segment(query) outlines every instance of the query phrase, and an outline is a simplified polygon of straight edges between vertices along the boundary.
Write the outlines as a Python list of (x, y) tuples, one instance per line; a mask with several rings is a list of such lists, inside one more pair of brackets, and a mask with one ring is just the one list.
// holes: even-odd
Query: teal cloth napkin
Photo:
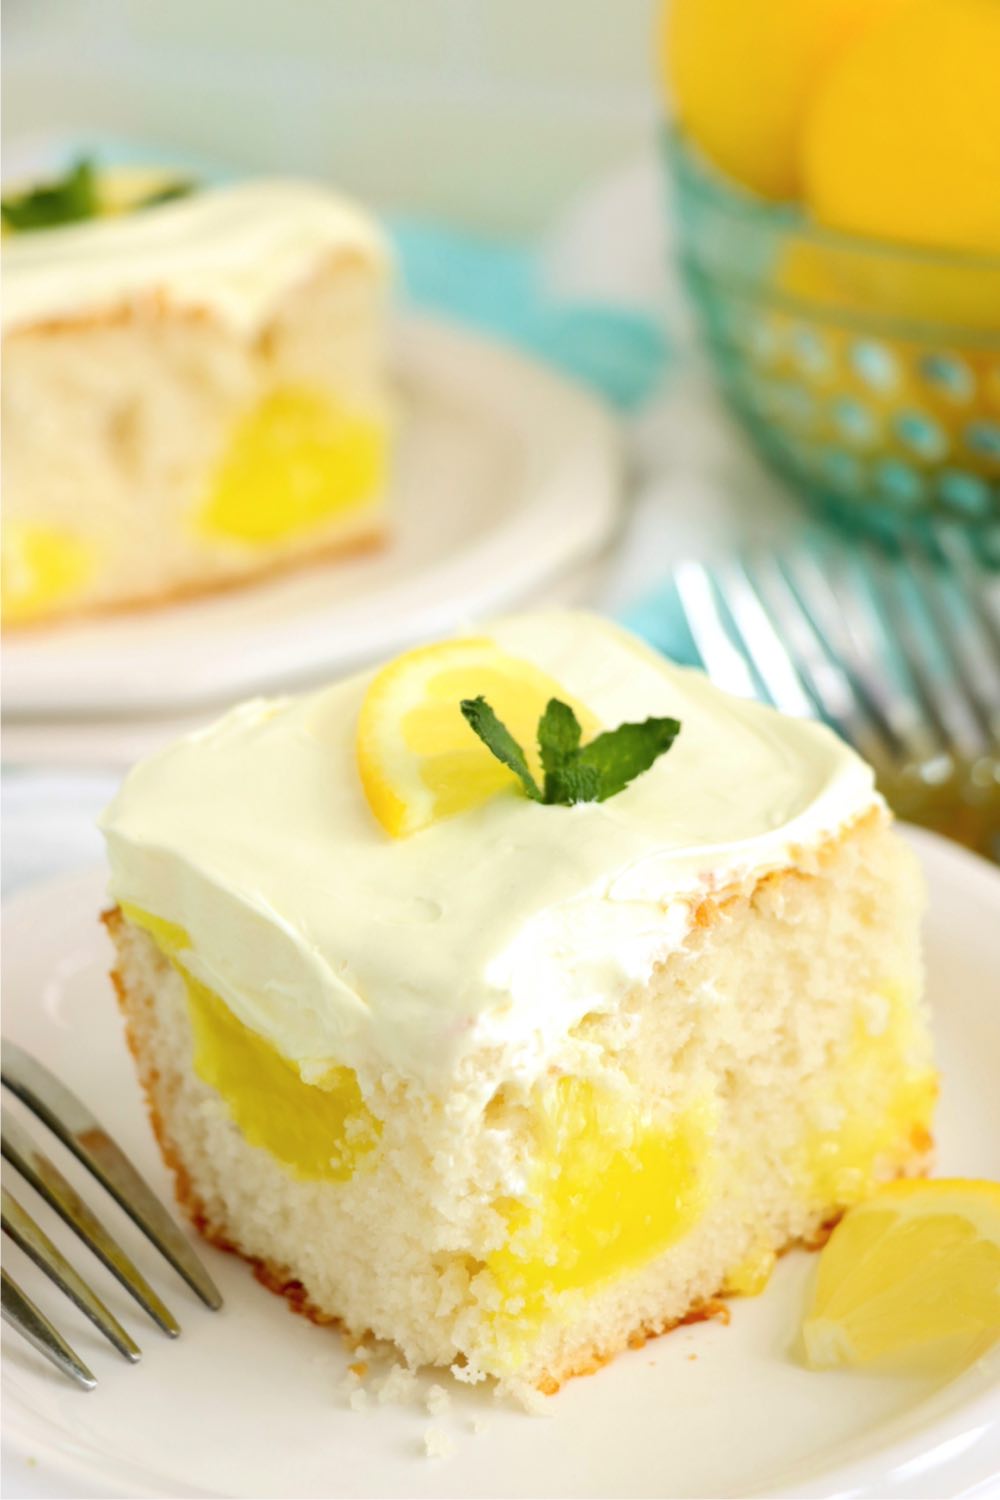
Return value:
[(388, 225), (396, 248), (407, 298), (418, 308), (432, 310), (506, 340), (593, 389), (618, 408), (629, 412), (639, 407), (660, 382), (669, 358), (669, 346), (662, 330), (649, 318), (632, 310), (605, 303), (565, 301), (543, 285), (537, 246), (477, 236), (417, 220), (395, 219)]
[(669, 580), (617, 614), (619, 622), (679, 665), (703, 668), (703, 663), (692, 636), (674, 584)]

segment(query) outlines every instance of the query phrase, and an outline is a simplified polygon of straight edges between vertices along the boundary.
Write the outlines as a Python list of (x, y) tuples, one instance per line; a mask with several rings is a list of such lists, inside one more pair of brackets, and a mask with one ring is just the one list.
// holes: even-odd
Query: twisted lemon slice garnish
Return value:
[(369, 805), (381, 825), (394, 837), (403, 837), (482, 803), (502, 791), (517, 789), (517, 777), (491, 754), (462, 716), (460, 701), (483, 695), (525, 749), (532, 771), (539, 772), (535, 740), (538, 721), (550, 699), (556, 696), (573, 707), (586, 733), (599, 727), (592, 716), (564, 692), (559, 684), (532, 663), (505, 653), (491, 639), (475, 638), (438, 643), (408, 652), (387, 665), (372, 680), (360, 711), (356, 744), (359, 771)]

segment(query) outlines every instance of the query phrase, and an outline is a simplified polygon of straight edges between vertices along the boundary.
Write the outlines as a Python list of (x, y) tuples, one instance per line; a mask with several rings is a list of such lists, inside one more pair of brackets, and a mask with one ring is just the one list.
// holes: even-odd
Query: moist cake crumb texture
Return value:
[(423, 1441), (425, 1454), (429, 1458), (447, 1458), (453, 1454), (455, 1446), (453, 1439), (441, 1429), (430, 1427), (425, 1432)]
[(718, 1315), (720, 1295), (759, 1293), (784, 1247), (815, 1241), (837, 1216), (888, 1178), (926, 1169), (936, 1082), (923, 1003), (917, 930), (923, 899), (919, 874), (860, 760), (825, 729), (729, 698), (595, 617), (559, 613), (507, 620), (485, 630), (508, 652), (535, 662), (605, 726), (662, 712), (682, 721), (673, 751), (609, 802), (549, 808), (510, 793), (404, 840), (392, 841), (369, 813), (353, 762), (352, 734), (368, 678), (362, 677), (302, 698), (252, 703), (138, 766), (107, 813), (118, 993), (154, 1125), (183, 1202), (205, 1235), (249, 1257), (302, 1311), (342, 1325), (354, 1340), (389, 1339), (410, 1367), (449, 1366), (461, 1380), (491, 1378), (513, 1393), (547, 1391), (686, 1319)]

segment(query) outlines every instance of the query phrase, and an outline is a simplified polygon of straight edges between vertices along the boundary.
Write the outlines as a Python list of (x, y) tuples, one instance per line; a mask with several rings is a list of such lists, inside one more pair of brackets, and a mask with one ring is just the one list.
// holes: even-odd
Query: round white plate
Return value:
[(408, 318), (399, 327), (394, 356), (400, 424), (392, 497), (394, 534), (387, 547), (368, 555), (309, 568), (263, 583), (182, 604), (6, 636), (2, 703), (7, 716), (129, 714), (189, 709), (325, 674), (336, 673), (528, 600), (601, 552), (615, 532), (621, 504), (621, 446), (617, 423), (600, 401), (509, 348), (431, 319)]
[[(101, 1383), (90, 1395), (69, 1386), (13, 1335), (6, 1340), (4, 1415), (8, 1445), (7, 1493), (185, 1496), (852, 1496), (983, 1496), (1000, 1470), (1000, 1350), (949, 1384), (848, 1372), (808, 1373), (795, 1356), (796, 1331), (816, 1259), (800, 1251), (784, 1257), (763, 1297), (732, 1303), (732, 1324), (691, 1326), (619, 1358), (594, 1378), (574, 1381), (546, 1404), (547, 1418), (533, 1419), (445, 1376), (451, 1399), (449, 1412), (432, 1418), (423, 1406), (369, 1405), (354, 1412), (341, 1388), (350, 1357), (335, 1331), (311, 1326), (257, 1284), (243, 1263), (208, 1248), (204, 1254), (227, 1302), (216, 1316), (202, 1309), (109, 1204), (108, 1213), (184, 1324), (181, 1340), (170, 1344), (138, 1317), (99, 1268), (85, 1267), (145, 1348), (143, 1364), (127, 1368), (14, 1251), (8, 1261), (93, 1367)], [(102, 876), (93, 874), (37, 889), (7, 909), (4, 1031), (43, 1059), (91, 1104), (163, 1194), (169, 1190), (148, 1129), (105, 972), (109, 955), (95, 916), (102, 900)], [(996, 981), (1000, 958), (1000, 872), (938, 838), (913, 833), (932, 890), (927, 935), (930, 989), (944, 1089), (938, 1118), (941, 1172), (1000, 1177), (1000, 1018)], [(422, 1446), (429, 1427), (452, 1439), (451, 1457), (428, 1460)]]

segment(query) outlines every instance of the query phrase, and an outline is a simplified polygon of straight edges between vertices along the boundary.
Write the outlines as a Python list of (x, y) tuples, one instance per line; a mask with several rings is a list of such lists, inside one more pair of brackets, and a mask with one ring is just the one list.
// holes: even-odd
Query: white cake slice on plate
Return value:
[(388, 259), (383, 239), (367, 213), (322, 185), (287, 179), (200, 188), (149, 206), (130, 176), (96, 178), (94, 215), (75, 222), (6, 231), (3, 248), (3, 612), (6, 625), (172, 600), (377, 543), (386, 535), (386, 486), (389, 434), (383, 321)]
[[(312, 1316), (393, 1341), (409, 1361), (551, 1390), (637, 1341), (709, 1310), (720, 1293), (759, 1291), (784, 1247), (815, 1241), (841, 1212), (888, 1178), (925, 1169), (936, 1082), (921, 991), (919, 876), (864, 763), (827, 729), (730, 697), (596, 616), (553, 613), (511, 619), (298, 698), (253, 701), (136, 767), (106, 814), (118, 993), (155, 1128), (184, 1204), (207, 1237), (238, 1250)], [(529, 731), (552, 696), (575, 711), (584, 749), (625, 723), (681, 723), (672, 746), (606, 800), (537, 801), (474, 733), (460, 705), (483, 697), (508, 727), (543, 785)]]

